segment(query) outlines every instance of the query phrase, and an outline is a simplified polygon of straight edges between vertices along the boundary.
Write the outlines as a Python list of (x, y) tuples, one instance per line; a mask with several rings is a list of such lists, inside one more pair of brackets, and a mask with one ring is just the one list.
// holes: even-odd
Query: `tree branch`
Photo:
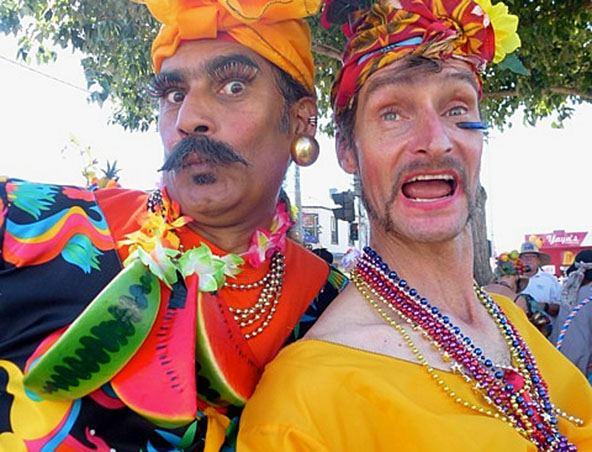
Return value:
[[(582, 92), (578, 90), (573, 88), (557, 87), (551, 87), (542, 91), (565, 95), (578, 97), (586, 101), (592, 101), (592, 94), (590, 93)], [(505, 90), (507, 91), (488, 92), (483, 94), (484, 99), (496, 98), (513, 97), (518, 96), (518, 90)]]
[(497, 98), (514, 97), (518, 95), (518, 91), (516, 90), (504, 90), (506, 91), (488, 92), (484, 92), (483, 95), (483, 99)]
[(556, 87), (552, 87), (548, 90), (554, 93), (567, 95), (580, 97), (581, 98), (587, 101), (592, 101), (592, 94), (590, 93), (583, 93), (578, 91), (578, 90), (571, 88)]
[(317, 54), (326, 56), (333, 59), (340, 61), (341, 59), (341, 52), (336, 49), (326, 45), (318, 43), (312, 43), (312, 48), (313, 52), (317, 53)]

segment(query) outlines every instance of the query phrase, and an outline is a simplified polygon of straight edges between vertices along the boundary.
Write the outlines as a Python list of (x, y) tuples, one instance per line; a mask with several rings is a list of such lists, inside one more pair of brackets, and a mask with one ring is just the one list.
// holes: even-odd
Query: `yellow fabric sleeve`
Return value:
[[(237, 447), (237, 452), (266, 451), (298, 452), (313, 450), (342, 452), (411, 450), (448, 452), (479, 451), (537, 452), (537, 448), (505, 422), (477, 412), (452, 400), (419, 364), (320, 340), (304, 340), (286, 347), (267, 368), (253, 396), (242, 414)], [(496, 301), (500, 304), (529, 346), (548, 385), (552, 402), (559, 408), (585, 421), (582, 427), (560, 417), (559, 430), (582, 451), (592, 451), (592, 390), (585, 377), (548, 342), (528, 321), (519, 308), (506, 298), (495, 296)], [(489, 407), (458, 374), (441, 371), (441, 375), (457, 396), (479, 407)]]

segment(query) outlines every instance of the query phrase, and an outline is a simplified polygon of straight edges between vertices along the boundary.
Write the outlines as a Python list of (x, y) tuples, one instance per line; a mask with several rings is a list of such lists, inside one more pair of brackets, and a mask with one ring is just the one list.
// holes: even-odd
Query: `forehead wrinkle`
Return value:
[(401, 74), (403, 73), (396, 73), (390, 72), (390, 73), (378, 76), (369, 81), (367, 85), (366, 92), (366, 97), (370, 97), (371, 94), (380, 89), (386, 86), (399, 84), (404, 85), (408, 85), (413, 83), (414, 79), (409, 73)]
[(440, 82), (442, 85), (445, 81), (452, 80), (456, 80), (465, 82), (471, 85), (475, 90), (478, 94), (479, 89), (477, 85), (476, 75), (472, 72), (466, 71), (460, 71), (456, 72), (452, 72), (445, 74), (445, 79)]
[[(395, 72), (377, 76), (368, 82), (366, 90), (366, 97), (370, 97), (372, 93), (377, 91), (386, 86), (397, 85), (411, 85), (416, 83), (418, 76), (409, 70), (404, 70), (399, 73)], [(439, 79), (438, 84), (443, 85), (448, 82), (457, 80), (465, 82), (469, 84), (478, 92), (478, 88), (475, 74), (473, 72), (465, 71), (446, 72), (443, 78)], [(424, 76), (432, 73), (428, 72), (422, 72), (419, 76)]]

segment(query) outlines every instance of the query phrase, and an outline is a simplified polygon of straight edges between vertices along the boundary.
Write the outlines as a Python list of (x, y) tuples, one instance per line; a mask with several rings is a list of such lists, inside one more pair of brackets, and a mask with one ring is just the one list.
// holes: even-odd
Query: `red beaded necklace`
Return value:
[[(391, 315), (381, 307), (386, 307), (415, 329), (421, 329), (426, 337), (439, 351), (445, 361), (454, 360), (453, 370), (462, 374), (494, 411), (471, 406), (478, 411), (493, 416), (509, 424), (542, 451), (559, 452), (577, 451), (577, 447), (569, 442), (567, 438), (558, 431), (556, 414), (566, 417), (577, 424), (583, 424), (581, 420), (571, 417), (554, 407), (550, 400), (547, 384), (543, 379), (534, 358), (523, 339), (499, 307), (486, 292), (476, 286), (475, 291), (480, 301), (492, 317), (509, 346), (514, 367), (498, 365), (484, 355), (483, 350), (476, 346), (468, 336), (435, 306), (421, 296), (383, 262), (382, 258), (370, 247), (366, 247), (352, 272), (352, 281), (372, 306), (396, 329), (403, 335), (414, 354), (435, 379), (439, 378), (411, 341), (410, 337)], [(457, 402), (467, 403), (456, 397)]]

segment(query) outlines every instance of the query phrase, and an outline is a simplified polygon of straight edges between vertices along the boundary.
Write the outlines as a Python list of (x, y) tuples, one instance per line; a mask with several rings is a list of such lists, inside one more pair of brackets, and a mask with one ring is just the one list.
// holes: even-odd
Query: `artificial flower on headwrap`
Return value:
[(502, 61), (506, 55), (514, 51), (521, 44), (517, 32), (518, 17), (509, 14), (504, 3), (492, 5), (490, 0), (325, 0), (322, 22), (327, 27), (330, 23), (341, 24), (343, 32), (348, 39), (343, 56), (343, 66), (338, 74), (332, 90), (332, 102), (336, 112), (351, 108), (355, 93), (375, 71), (408, 55), (413, 55), (436, 59), (456, 58), (469, 62), (476, 73), (481, 72), (487, 63)]
[(152, 45), (152, 54), (155, 71), (159, 72), (163, 60), (173, 55), (183, 41), (207, 39), (217, 39), (222, 34), (251, 49), (289, 74), (310, 92), (314, 92), (314, 66), (311, 48), (310, 30), (304, 18), (316, 13), (320, 5), (320, 0), (142, 0), (131, 0), (135, 2), (146, 4), (152, 14), (162, 25), (160, 30)]
[(505, 252), (500, 254), (496, 259), (496, 266), (494, 270), (495, 277), (511, 276), (510, 275), (518, 276), (520, 277), (524, 275), (526, 271), (526, 265), (523, 260), (519, 258), (519, 253), (517, 250), (513, 250), (510, 252)]

